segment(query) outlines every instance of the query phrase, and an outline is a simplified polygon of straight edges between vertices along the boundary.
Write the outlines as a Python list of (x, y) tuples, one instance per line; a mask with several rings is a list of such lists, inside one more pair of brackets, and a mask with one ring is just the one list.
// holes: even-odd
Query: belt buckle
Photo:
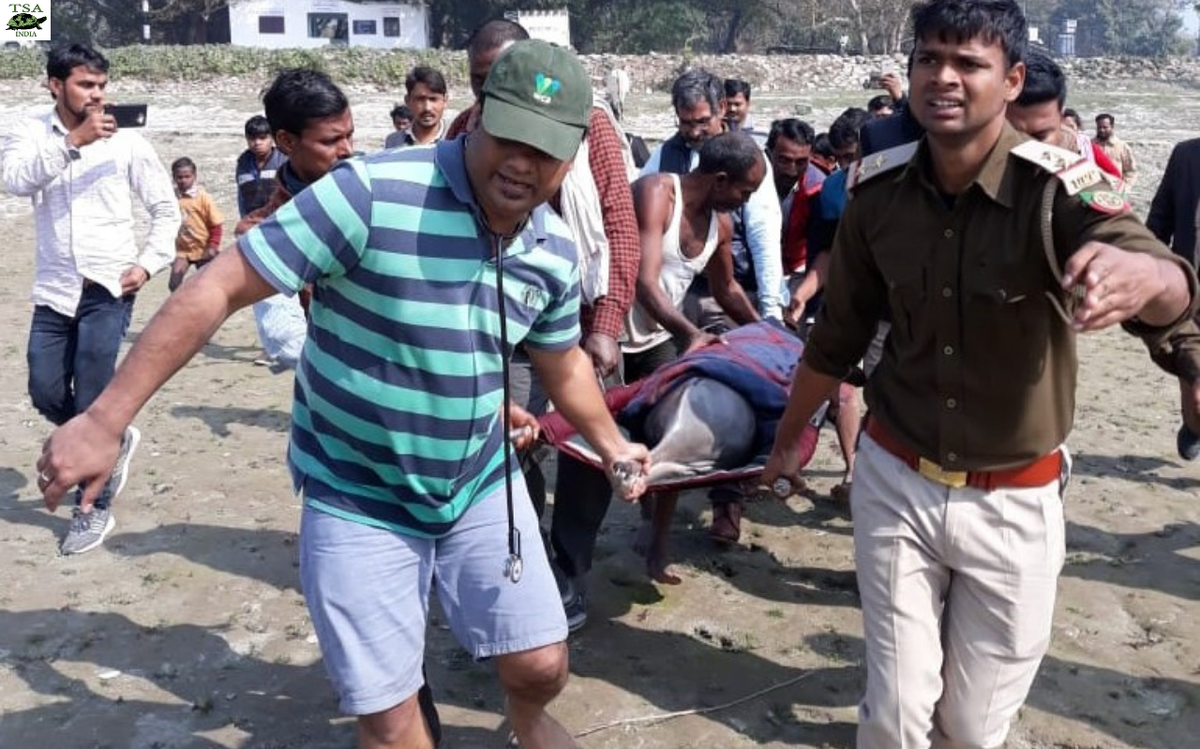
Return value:
[(951, 488), (962, 488), (967, 485), (968, 473), (964, 471), (947, 471), (939, 465), (921, 456), (918, 461), (918, 471), (920, 475), (932, 481)]

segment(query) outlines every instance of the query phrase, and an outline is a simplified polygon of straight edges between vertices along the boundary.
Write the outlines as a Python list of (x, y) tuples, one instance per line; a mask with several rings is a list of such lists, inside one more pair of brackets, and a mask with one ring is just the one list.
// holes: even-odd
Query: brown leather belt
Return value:
[(1061, 478), (1062, 460), (1061, 451), (1057, 450), (1030, 463), (1012, 468), (990, 471), (951, 471), (919, 455), (894, 438), (877, 419), (867, 419), (866, 432), (878, 445), (929, 480), (954, 488), (970, 487), (986, 491), (1002, 488), (1032, 488), (1044, 486)]

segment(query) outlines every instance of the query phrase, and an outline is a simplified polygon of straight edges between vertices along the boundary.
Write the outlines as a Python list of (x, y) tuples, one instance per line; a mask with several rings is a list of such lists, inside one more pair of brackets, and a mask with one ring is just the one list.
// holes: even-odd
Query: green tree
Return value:
[(1051, 24), (1057, 33), (1063, 28), (1065, 20), (1074, 18), (1077, 22), (1075, 48), (1077, 54), (1083, 56), (1113, 55), (1159, 57), (1180, 53), (1187, 48), (1188, 42), (1180, 36), (1182, 20), (1178, 13), (1178, 3), (1173, 0), (1061, 0), (1055, 10), (1050, 13)]

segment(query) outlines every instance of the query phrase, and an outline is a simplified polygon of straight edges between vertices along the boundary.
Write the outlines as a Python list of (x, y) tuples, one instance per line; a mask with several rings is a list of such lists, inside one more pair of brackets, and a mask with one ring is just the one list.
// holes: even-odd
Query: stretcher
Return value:
[[(608, 389), (604, 394), (606, 406), (628, 438), (643, 442), (642, 428), (649, 413), (657, 406), (670, 404), (666, 396), (693, 378), (712, 378), (736, 391), (752, 409), (757, 428), (752, 458), (739, 465), (715, 468), (709, 455), (677, 456), (671, 461), (681, 469), (648, 481), (648, 491), (665, 492), (699, 488), (731, 482), (744, 483), (754, 482), (761, 474), (773, 443), (776, 428), (785, 408), (794, 371), (803, 353), (803, 343), (791, 333), (774, 321), (764, 321), (735, 329), (724, 335), (724, 344), (714, 344), (689, 353), (635, 383)], [(595, 451), (558, 412), (551, 412), (540, 417), (541, 440), (569, 458), (600, 468), (603, 462)], [(814, 453), (825, 412), (824, 407), (804, 428), (800, 445), (800, 466), (806, 466)], [(719, 435), (720, 424), (699, 424)], [(652, 458), (665, 447), (652, 444)]]

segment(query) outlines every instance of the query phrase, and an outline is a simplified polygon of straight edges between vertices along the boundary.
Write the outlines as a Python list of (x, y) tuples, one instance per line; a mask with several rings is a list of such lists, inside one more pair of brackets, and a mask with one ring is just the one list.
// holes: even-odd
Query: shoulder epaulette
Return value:
[(852, 165), (847, 180), (848, 190), (854, 190), (867, 181), (879, 175), (908, 164), (917, 152), (919, 141), (912, 141), (865, 157)]
[(1097, 185), (1105, 181), (1103, 171), (1087, 158), (1070, 150), (1036, 141), (1030, 140), (1012, 149), (1010, 153), (1014, 156), (1034, 164), (1053, 175), (1062, 183), (1068, 195), (1074, 196), (1083, 190)]

